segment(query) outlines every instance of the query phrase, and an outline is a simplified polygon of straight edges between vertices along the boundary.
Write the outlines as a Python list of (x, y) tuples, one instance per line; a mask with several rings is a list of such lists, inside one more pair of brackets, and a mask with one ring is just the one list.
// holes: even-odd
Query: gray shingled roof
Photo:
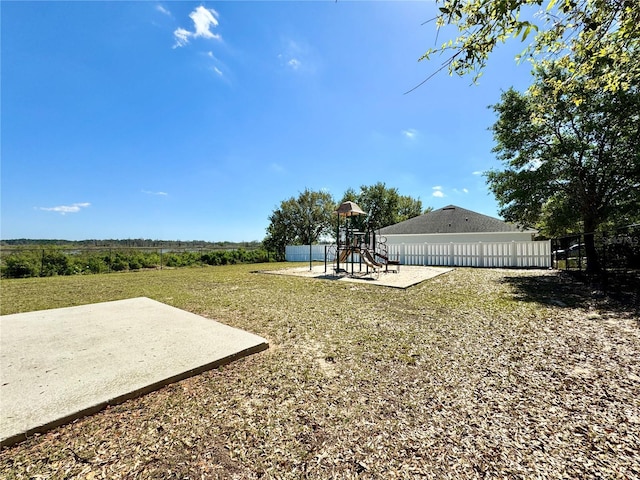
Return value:
[(534, 231), (520, 228), (516, 225), (453, 205), (449, 205), (440, 209), (380, 229), (380, 234), (425, 234), (448, 233), (482, 233), (503, 232)]

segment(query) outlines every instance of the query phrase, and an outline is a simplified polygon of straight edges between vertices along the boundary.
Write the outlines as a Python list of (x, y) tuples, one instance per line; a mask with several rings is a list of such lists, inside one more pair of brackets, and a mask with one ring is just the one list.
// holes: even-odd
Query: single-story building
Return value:
[[(549, 268), (551, 264), (551, 254), (550, 241), (533, 241), (536, 230), (522, 228), (516, 225), (453, 205), (448, 206), (380, 229), (377, 236), (375, 250), (378, 257), (396, 261), (403, 265), (503, 268)], [(287, 246), (287, 261), (309, 261), (309, 246)], [(325, 259), (332, 263), (334, 259), (324, 245), (311, 246), (318, 260)]]
[(453, 243), (524, 242), (531, 242), (538, 231), (530, 229), (524, 229), (516, 225), (501, 220), (453, 205), (449, 205), (440, 209), (382, 228), (379, 233), (386, 238), (387, 245), (435, 243)]

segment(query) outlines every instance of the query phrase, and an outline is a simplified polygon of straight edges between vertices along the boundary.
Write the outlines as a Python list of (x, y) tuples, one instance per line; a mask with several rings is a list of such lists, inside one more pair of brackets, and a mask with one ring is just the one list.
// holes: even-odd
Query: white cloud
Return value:
[(213, 68), (212, 66), (213, 71), (218, 75), (221, 77), (223, 77), (223, 74), (221, 70), (214, 66)]
[(403, 130), (402, 133), (406, 138), (410, 139), (414, 139), (417, 135), (418, 134), (417, 130), (413, 129), (406, 129), (408, 130)]
[(291, 58), (287, 63), (292, 69), (297, 70), (301, 65), (301, 61), (295, 58)]
[(284, 41), (284, 45), (282, 49), (282, 53), (278, 54), (278, 58), (283, 66), (297, 72), (304, 73), (315, 73), (317, 70), (318, 61), (314, 59), (315, 55), (313, 49), (304, 43), (289, 39)]
[(161, 191), (152, 191), (142, 190), (142, 194), (143, 193), (150, 195), (163, 196), (168, 196), (168, 193)]
[(157, 4), (156, 6), (156, 10), (163, 14), (168, 16), (172, 16), (171, 12), (160, 4)]
[(194, 23), (194, 31), (190, 31), (180, 27), (174, 31), (174, 37), (176, 41), (173, 48), (182, 47), (188, 44), (191, 38), (196, 38), (201, 37), (211, 39), (220, 39), (221, 36), (212, 32), (211, 29), (217, 27), (219, 24), (218, 19), (219, 13), (212, 9), (208, 9), (203, 6), (199, 6), (188, 15)]
[(463, 188), (462, 190), (464, 194), (465, 192), (465, 194), (469, 193), (469, 190), (467, 188)]
[(471, 173), (473, 174), (471, 175), (479, 176), (483, 174), (483, 172), (481, 171), (475, 171)]
[(432, 196), (434, 197), (441, 198), (445, 197), (445, 195), (443, 191), (441, 186), (435, 186), (431, 188), (434, 190), (433, 191)]
[(176, 41), (173, 48), (182, 47), (189, 43), (189, 38), (192, 34), (188, 31), (182, 28), (179, 28), (174, 31), (174, 37)]
[(207, 9), (203, 6), (199, 6), (188, 16), (194, 21), (195, 30), (194, 37), (202, 37), (219, 39), (220, 35), (212, 33), (210, 29), (219, 25), (217, 18), (219, 15), (214, 9)]
[(68, 213), (77, 213), (83, 208), (89, 207), (91, 204), (87, 202), (81, 203), (76, 203), (69, 205), (65, 205), (53, 207), (39, 207), (39, 210), (56, 212), (64, 215)]

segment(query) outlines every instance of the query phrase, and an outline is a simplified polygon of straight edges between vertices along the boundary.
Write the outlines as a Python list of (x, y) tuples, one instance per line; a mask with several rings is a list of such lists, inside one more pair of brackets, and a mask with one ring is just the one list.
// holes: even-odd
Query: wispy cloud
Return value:
[(483, 174), (483, 172), (481, 171), (475, 171), (471, 173), (473, 174), (471, 175), (479, 176)]
[(83, 208), (88, 208), (91, 204), (87, 202), (82, 203), (76, 203), (69, 205), (64, 205), (52, 207), (38, 207), (39, 210), (56, 212), (65, 215), (68, 213), (75, 213), (79, 212)]
[(464, 194), (468, 194), (469, 192), (470, 191), (466, 188), (459, 189), (455, 188), (454, 190), (453, 188), (453, 192), (457, 194), (463, 193)]
[(157, 11), (167, 16), (172, 16), (171, 12), (160, 4), (157, 4), (155, 8), (156, 8)]
[(225, 78), (223, 71), (226, 71), (226, 66), (214, 55), (212, 51), (208, 51), (204, 54), (208, 59), (211, 64), (208, 68), (213, 72), (220, 78)]
[(313, 60), (313, 53), (311, 48), (307, 45), (301, 42), (289, 39), (284, 42), (285, 44), (282, 50), (284, 50), (278, 56), (283, 66), (293, 71), (310, 73), (314, 73), (317, 68), (317, 62)]
[(301, 63), (297, 58), (291, 58), (286, 64), (294, 70), (300, 69)]
[(414, 129), (406, 129), (408, 130), (403, 130), (402, 133), (406, 138), (411, 139), (409, 140), (415, 139), (418, 134), (418, 131)]
[(434, 197), (441, 198), (445, 197), (445, 195), (443, 191), (441, 186), (435, 186), (431, 188), (433, 189), (432, 196)]
[(161, 191), (154, 191), (142, 190), (142, 193), (150, 195), (161, 196), (168, 196), (168, 193)]
[(200, 37), (210, 39), (219, 39), (222, 37), (211, 30), (219, 25), (218, 19), (219, 13), (213, 9), (208, 9), (203, 6), (199, 6), (188, 15), (194, 23), (193, 29), (195, 30), (191, 31), (181, 27), (177, 28), (174, 32), (175, 43), (173, 48), (183, 47), (189, 43), (191, 39)]
[(173, 47), (174, 48), (185, 46), (189, 42), (189, 38), (192, 34), (188, 31), (182, 28), (179, 28), (174, 31), (174, 37), (176, 41), (176, 42)]
[(285, 172), (285, 168), (281, 165), (277, 163), (271, 163), (270, 165), (270, 169), (274, 172), (278, 173), (282, 173)]

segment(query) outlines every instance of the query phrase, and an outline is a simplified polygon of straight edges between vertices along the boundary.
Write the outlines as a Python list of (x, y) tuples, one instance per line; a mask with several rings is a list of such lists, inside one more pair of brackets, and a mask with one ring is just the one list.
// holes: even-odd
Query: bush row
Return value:
[(260, 263), (272, 261), (272, 256), (265, 250), (218, 250), (205, 252), (199, 251), (177, 251), (167, 252), (138, 250), (98, 251), (65, 251), (58, 249), (21, 249), (2, 254), (0, 261), (0, 273), (3, 278), (21, 278), (64, 275), (106, 273), (116, 271), (123, 271), (169, 267), (184, 267), (196, 265), (222, 265), (244, 263)]

